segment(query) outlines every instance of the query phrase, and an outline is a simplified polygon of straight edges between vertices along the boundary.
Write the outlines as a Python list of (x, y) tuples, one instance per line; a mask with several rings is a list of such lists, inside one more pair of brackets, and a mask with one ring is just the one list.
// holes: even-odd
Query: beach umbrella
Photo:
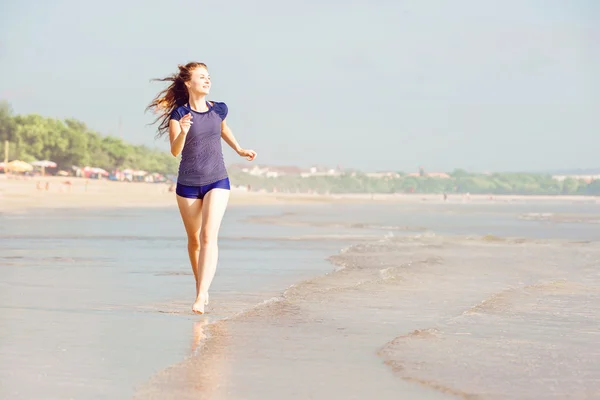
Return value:
[(37, 167), (48, 168), (56, 168), (57, 166), (57, 164), (55, 162), (47, 160), (42, 160), (40, 161), (36, 161), (29, 163), (32, 165)]
[(45, 169), (48, 168), (55, 168), (58, 166), (55, 162), (47, 160), (43, 160), (39, 161), (35, 161), (30, 164), (36, 167), (41, 167), (42, 173), (42, 175), (45, 175)]
[(103, 169), (98, 167), (93, 167), (87, 166), (83, 168), (84, 173), (85, 172), (88, 172), (93, 174), (104, 175), (109, 175), (107, 171)]
[(97, 167), (93, 167), (92, 170), (92, 172), (97, 174), (104, 175), (109, 175), (109, 173), (105, 170), (101, 168)]
[(30, 164), (20, 160), (15, 160), (10, 162), (6, 165), (7, 169), (8, 170), (16, 172), (27, 172), (33, 170), (33, 166)]

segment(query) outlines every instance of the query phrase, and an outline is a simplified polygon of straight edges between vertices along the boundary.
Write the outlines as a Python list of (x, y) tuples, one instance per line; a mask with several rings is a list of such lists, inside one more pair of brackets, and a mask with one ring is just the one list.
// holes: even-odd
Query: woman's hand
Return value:
[(244, 157), (249, 161), (253, 161), (257, 154), (254, 150), (246, 149), (241, 148), (237, 142), (231, 130), (227, 124), (226, 120), (223, 120), (221, 126), (221, 136), (226, 142), (236, 153), (242, 157)]
[(257, 154), (254, 150), (246, 149), (240, 149), (237, 153), (242, 157), (247, 157), (245, 158), (249, 161), (253, 161)]
[(187, 134), (189, 131), (192, 123), (192, 117), (190, 113), (189, 113), (180, 118), (179, 123), (181, 129), (184, 134)]

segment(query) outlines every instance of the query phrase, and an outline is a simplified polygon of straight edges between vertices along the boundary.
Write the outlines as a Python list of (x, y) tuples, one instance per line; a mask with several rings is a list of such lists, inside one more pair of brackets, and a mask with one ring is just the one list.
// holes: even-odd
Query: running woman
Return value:
[(222, 153), (221, 138), (239, 155), (251, 161), (257, 156), (255, 151), (240, 147), (226, 121), (228, 110), (226, 103), (206, 100), (212, 85), (208, 69), (204, 63), (190, 62), (184, 66), (178, 65), (179, 72), (157, 81), (171, 82), (169, 86), (158, 94), (147, 108), (159, 114), (155, 122), (160, 120), (157, 137), (164, 136), (168, 131), (172, 155), (176, 157), (181, 154), (176, 190), (176, 200), (187, 235), (189, 257), (196, 283), (196, 298), (191, 308), (194, 313), (203, 314), (209, 299), (208, 292), (215, 273), (218, 259), (218, 232), (229, 200), (230, 184)]

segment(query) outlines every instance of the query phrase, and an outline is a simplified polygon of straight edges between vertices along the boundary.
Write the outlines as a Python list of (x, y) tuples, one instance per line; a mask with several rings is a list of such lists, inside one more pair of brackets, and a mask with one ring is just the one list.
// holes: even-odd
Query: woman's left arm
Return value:
[(250, 161), (254, 160), (257, 154), (254, 150), (247, 149), (243, 149), (238, 143), (235, 138), (231, 130), (227, 124), (225, 119), (223, 120), (221, 126), (221, 136), (228, 145), (239, 155), (243, 157)]

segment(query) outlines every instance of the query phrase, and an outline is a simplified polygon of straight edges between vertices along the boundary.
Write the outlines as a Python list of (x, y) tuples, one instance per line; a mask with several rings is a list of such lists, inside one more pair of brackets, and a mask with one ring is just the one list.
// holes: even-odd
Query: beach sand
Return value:
[[(174, 193), (169, 191), (169, 184), (159, 184), (123, 182), (67, 177), (55, 177), (15, 178), (0, 173), (0, 212), (20, 212), (33, 209), (80, 208), (166, 207), (175, 205)], [(252, 192), (233, 188), (230, 199), (230, 205), (308, 204), (315, 203), (363, 204), (378, 203), (444, 203), (440, 194), (334, 194), (329, 195), (261, 192)], [(498, 195), (450, 195), (448, 203), (466, 203), (521, 202), (529, 201), (546, 202), (568, 202), (600, 204), (600, 196), (542, 196)]]
[[(9, 178), (5, 175), (0, 175), (0, 211), (9, 212), (17, 212), (35, 209), (79, 208), (83, 209), (98, 208), (122, 208), (131, 207), (138, 208), (175, 206), (175, 193), (169, 191), (169, 184), (161, 183), (120, 182), (79, 178), (39, 177), (27, 179), (19, 179)], [(277, 202), (272, 196), (266, 196), (255, 193), (249, 193), (239, 190), (233, 190), (230, 202), (232, 205), (239, 204), (265, 204)]]

